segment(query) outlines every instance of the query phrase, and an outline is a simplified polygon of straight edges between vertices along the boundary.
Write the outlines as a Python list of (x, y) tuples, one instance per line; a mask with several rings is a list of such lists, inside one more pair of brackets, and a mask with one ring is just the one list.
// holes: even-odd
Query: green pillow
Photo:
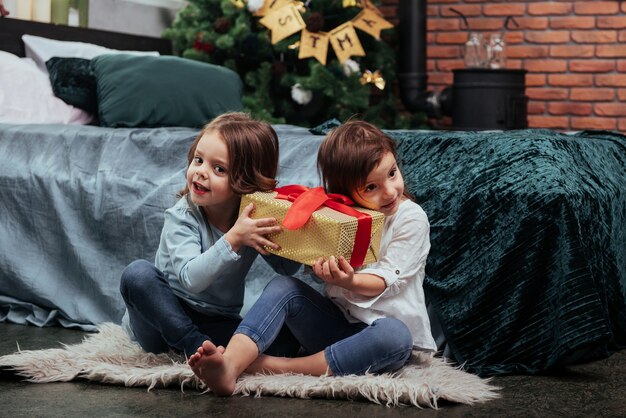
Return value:
[(149, 127), (172, 126), (201, 127), (219, 114), (229, 111), (242, 111), (242, 83), (238, 74), (227, 68), (173, 56), (139, 56), (124, 54), (95, 56), (91, 64), (97, 83), (98, 109), (100, 125), (110, 127)]

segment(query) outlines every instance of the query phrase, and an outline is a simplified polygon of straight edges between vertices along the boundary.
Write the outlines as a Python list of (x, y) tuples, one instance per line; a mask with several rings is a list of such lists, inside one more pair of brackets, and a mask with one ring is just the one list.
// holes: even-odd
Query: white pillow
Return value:
[(54, 95), (48, 75), (44, 73), (28, 58), (21, 58), (8, 52), (0, 51), (0, 123), (13, 123), (17, 124), (30, 123), (73, 124), (89, 124), (94, 117), (83, 110), (69, 105)]
[(91, 59), (99, 55), (121, 53), (136, 55), (147, 55), (156, 56), (160, 55), (158, 51), (138, 51), (116, 50), (93, 44), (81, 42), (67, 41), (61, 41), (30, 35), (21, 35), (25, 46), (25, 53), (26, 57), (33, 59), (39, 68), (43, 71), (47, 73), (47, 69), (45, 64), (51, 57), (63, 57)]

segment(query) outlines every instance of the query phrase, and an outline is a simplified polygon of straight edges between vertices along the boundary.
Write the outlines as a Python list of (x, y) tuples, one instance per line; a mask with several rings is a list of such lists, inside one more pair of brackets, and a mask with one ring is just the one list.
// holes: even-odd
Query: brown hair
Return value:
[[(188, 166), (192, 163), (196, 150), (197, 144), (204, 135), (210, 132), (216, 132), (228, 148), (229, 183), (234, 193), (241, 195), (258, 191), (270, 191), (276, 186), (277, 182), (275, 178), (277, 173), (279, 157), (279, 144), (277, 135), (271, 125), (265, 122), (255, 120), (245, 113), (239, 112), (228, 112), (217, 117), (205, 125), (192, 144), (188, 154)], [(181, 197), (189, 193), (189, 189), (186, 187), (177, 194)]]
[(370, 172), (380, 163), (387, 152), (391, 152), (397, 161), (397, 154), (395, 141), (375, 126), (367, 122), (358, 120), (350, 120), (330, 132), (320, 146), (317, 163), (324, 187), (330, 193), (337, 193), (349, 196), (364, 185)]

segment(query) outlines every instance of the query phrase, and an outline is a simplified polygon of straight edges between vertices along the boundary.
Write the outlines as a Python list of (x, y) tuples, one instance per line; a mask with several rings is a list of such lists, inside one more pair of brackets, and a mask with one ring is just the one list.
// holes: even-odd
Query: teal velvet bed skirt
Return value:
[(427, 266), (426, 293), (442, 326), (453, 358), (470, 371), (483, 375), (514, 373), (536, 373), (564, 365), (606, 356), (626, 345), (626, 137), (610, 132), (583, 132), (572, 135), (545, 130), (522, 130), (503, 132), (442, 132), (389, 131), (399, 142), (400, 161), (408, 189), (428, 214), (431, 224), (431, 250)]

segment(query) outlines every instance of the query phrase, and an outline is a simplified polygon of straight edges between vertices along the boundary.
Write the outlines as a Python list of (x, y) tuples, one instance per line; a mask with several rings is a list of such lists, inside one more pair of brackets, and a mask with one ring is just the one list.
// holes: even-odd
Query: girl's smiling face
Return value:
[(202, 136), (198, 143), (192, 160), (187, 171), (187, 184), (192, 202), (205, 209), (205, 212), (210, 213), (216, 210), (223, 210), (228, 213), (239, 204), (239, 196), (234, 193), (229, 183), (229, 158), (227, 146), (216, 131), (209, 131)]
[(386, 152), (381, 161), (369, 174), (366, 181), (362, 187), (352, 193), (353, 200), (359, 205), (363, 207), (381, 212), (386, 216), (390, 216), (395, 214), (400, 204), (404, 199), (404, 183), (403, 178), (397, 166), (397, 162), (391, 152)]

